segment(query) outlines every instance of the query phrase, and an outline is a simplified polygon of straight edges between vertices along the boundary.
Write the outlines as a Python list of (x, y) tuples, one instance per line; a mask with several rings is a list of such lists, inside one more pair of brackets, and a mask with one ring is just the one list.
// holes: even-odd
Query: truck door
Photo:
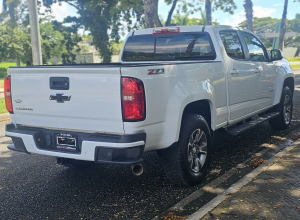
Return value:
[(249, 59), (256, 65), (255, 74), (255, 82), (253, 90), (254, 90), (252, 113), (263, 109), (272, 106), (274, 97), (274, 90), (276, 74), (276, 67), (269, 59), (268, 54), (266, 49), (259, 39), (250, 33), (242, 31), (241, 33), (246, 43), (249, 55)]
[(253, 62), (248, 60), (243, 48), (240, 37), (236, 30), (220, 30), (219, 34), (225, 49), (224, 56), (224, 60), (227, 68), (228, 88), (229, 101), (230, 115), (230, 119), (229, 123), (237, 120), (251, 113), (251, 108), (253, 100), (254, 90), (254, 86), (256, 78), (255, 72), (256, 66)]

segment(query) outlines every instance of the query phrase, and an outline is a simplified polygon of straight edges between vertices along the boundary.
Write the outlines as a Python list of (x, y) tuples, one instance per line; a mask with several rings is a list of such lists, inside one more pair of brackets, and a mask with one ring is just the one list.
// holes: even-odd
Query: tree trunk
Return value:
[(243, 5), (245, 9), (247, 22), (247, 29), (253, 32), (254, 31), (253, 28), (253, 5), (252, 0), (245, 0), (245, 4)]
[(171, 24), (171, 19), (174, 11), (176, 7), (176, 5), (178, 0), (173, 0), (172, 6), (168, 14), (168, 17), (165, 25), (168, 26)]
[(16, 6), (15, 2), (11, 2), (8, 7), (8, 12), (10, 16), (10, 22), (13, 28), (15, 28), (17, 25), (15, 16), (15, 12)]
[(18, 65), (16, 66), (21, 66), (21, 62), (20, 58), (17, 58), (16, 64)]
[(162, 25), (158, 16), (158, 0), (143, 0), (144, 4), (144, 8), (145, 24), (145, 28), (152, 28), (156, 26), (156, 27), (160, 27), (164, 26)]
[(7, 0), (3, 0), (2, 11), (3, 13), (3, 11), (7, 11), (7, 5), (6, 4)]
[(212, 0), (205, 0), (205, 4), (206, 18), (206, 25), (212, 25)]
[(284, 8), (282, 18), (280, 29), (279, 42), (279, 48), (282, 52), (283, 51), (283, 47), (284, 39), (286, 31), (286, 18), (287, 14), (288, 0), (285, 0)]
[(156, 27), (163, 27), (163, 25), (160, 20), (158, 14), (158, 0), (154, 0), (154, 23)]

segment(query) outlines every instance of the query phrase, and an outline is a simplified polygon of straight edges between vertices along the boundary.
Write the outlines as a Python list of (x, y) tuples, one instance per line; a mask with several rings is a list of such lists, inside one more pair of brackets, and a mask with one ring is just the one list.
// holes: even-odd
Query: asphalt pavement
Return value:
[(80, 170), (56, 165), (56, 158), (38, 155), (29, 155), (7, 150), (6, 146), (11, 143), (11, 139), (4, 136), (4, 122), (0, 122), (0, 219), (130, 219), (151, 219), (190, 194), (245, 160), (255, 153), (264, 149), (264, 144), (275, 144), (291, 132), (300, 127), (300, 75), (296, 75), (297, 82), (294, 100), (294, 116), (290, 128), (280, 132), (271, 130), (267, 122), (237, 137), (232, 137), (216, 133), (214, 141), (214, 147), (211, 167), (206, 178), (200, 185), (190, 188), (178, 187), (171, 184), (166, 177), (163, 170), (161, 158), (157, 156), (155, 152), (146, 153), (144, 157), (144, 174), (138, 177), (131, 173), (130, 166), (108, 165), (100, 165), (88, 170)]

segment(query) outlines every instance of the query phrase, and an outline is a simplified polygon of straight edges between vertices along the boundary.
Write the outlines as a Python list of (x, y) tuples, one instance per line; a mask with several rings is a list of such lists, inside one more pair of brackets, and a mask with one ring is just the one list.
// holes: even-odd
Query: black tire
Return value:
[[(290, 124), (292, 119), (293, 108), (292, 93), (289, 87), (287, 85), (283, 90), (281, 99), (280, 103), (276, 106), (275, 105), (274, 111), (281, 113), (276, 117), (272, 119), (269, 120), (269, 123), (272, 129), (277, 130), (283, 130), (289, 127)], [(288, 96), (289, 102), (288, 100), (287, 106), (285, 103)], [(287, 118), (286, 114), (290, 115), (289, 116), (289, 120), (287, 120)], [(291, 107), (286, 107), (289, 106)]]
[[(173, 183), (177, 185), (186, 186), (190, 186), (194, 185), (199, 184), (204, 177), (206, 173), (210, 163), (211, 153), (211, 137), (210, 130), (206, 121), (201, 115), (191, 114), (187, 114), (184, 118), (182, 124), (178, 143), (173, 147), (164, 150), (162, 155), (163, 159), (164, 167), (165, 172), (169, 180)], [(204, 136), (206, 141), (206, 157), (202, 164), (198, 164), (204, 156), (204, 150), (195, 150), (195, 148), (203, 149), (204, 144)], [(194, 141), (199, 138), (199, 146), (195, 146), (195, 142), (192, 141), (191, 141), (196, 134)], [(201, 130), (203, 133), (200, 138)], [(195, 166), (193, 170), (193, 162)], [(193, 145), (189, 144), (193, 142)], [(200, 148), (200, 144), (202, 145)]]

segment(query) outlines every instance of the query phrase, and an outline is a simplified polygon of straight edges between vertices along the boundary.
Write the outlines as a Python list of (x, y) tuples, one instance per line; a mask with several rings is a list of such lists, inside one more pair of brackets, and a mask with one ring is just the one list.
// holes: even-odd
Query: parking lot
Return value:
[(5, 122), (0, 122), (0, 219), (130, 219), (151, 219), (193, 192), (251, 156), (254, 153), (263, 149), (265, 144), (277, 143), (283, 137), (300, 127), (300, 75), (296, 75), (297, 80), (295, 88), (294, 101), (294, 116), (290, 128), (281, 132), (274, 131), (265, 123), (237, 137), (231, 137), (216, 133), (214, 141), (214, 147), (211, 168), (205, 181), (200, 185), (190, 188), (179, 187), (172, 185), (164, 174), (161, 158), (154, 152), (146, 153), (144, 157), (144, 174), (138, 177), (133, 175), (129, 166), (109, 165), (100, 165), (88, 170), (80, 170), (56, 165), (56, 158), (37, 155), (28, 155), (10, 151), (5, 147), (11, 143), (11, 139), (4, 136), (4, 130)]

